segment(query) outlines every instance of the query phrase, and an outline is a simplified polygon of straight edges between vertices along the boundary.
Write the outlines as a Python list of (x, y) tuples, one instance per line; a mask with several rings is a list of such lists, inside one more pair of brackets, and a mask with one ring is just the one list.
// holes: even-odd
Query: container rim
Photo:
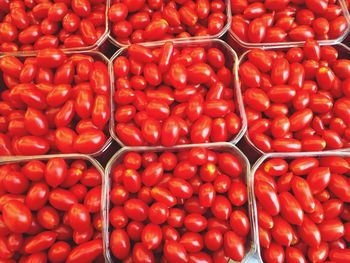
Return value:
[[(237, 85), (239, 85), (240, 86), (239, 90), (241, 91), (242, 103), (243, 105), (244, 115), (246, 118), (245, 108), (243, 100), (243, 93), (241, 88), (241, 83), (238, 71), (239, 71), (239, 68), (244, 61), (245, 61), (247, 56), (251, 50), (247, 50), (240, 56), (238, 60), (237, 77)], [(248, 123), (246, 119), (247, 128), (246, 126), (246, 131), (243, 137), (249, 145), (249, 146), (253, 147), (254, 151), (256, 151), (259, 155), (263, 155), (270, 154), (258, 148), (251, 140), (248, 131)], [(332, 46), (336, 48), (339, 47), (344, 48), (346, 51), (350, 53), (350, 47), (342, 43), (339, 43), (335, 45)], [(267, 48), (260, 48), (258, 49), (269, 50), (278, 50), (287, 48), (285, 47), (269, 47)], [(350, 149), (348, 148), (343, 148), (341, 149), (337, 149), (337, 151), (342, 152), (348, 151)], [(304, 43), (300, 43), (294, 47), (303, 47)], [(333, 151), (335, 150), (324, 150), (321, 152), (328, 152)], [(301, 153), (306, 153), (305, 151), (301, 151)], [(278, 152), (270, 152), (273, 153), (280, 153)], [(296, 152), (290, 152), (293, 153), (298, 153)]]
[[(186, 41), (203, 40), (216, 39), (220, 38), (230, 29), (231, 25), (232, 15), (231, 8), (231, 4), (230, 0), (224, 0), (226, 8), (226, 21), (225, 25), (221, 30), (220, 32), (214, 35), (204, 36), (193, 36), (186, 38), (172, 38), (165, 40), (150, 41), (139, 43), (133, 43), (136, 44), (143, 44), (141, 45), (150, 44), (154, 44), (161, 43), (165, 41), (176, 41), (174, 40)], [(111, 31), (110, 29), (109, 32), (109, 36), (108, 38), (111, 43), (117, 47), (120, 48), (126, 47), (130, 45), (131, 44), (124, 44), (120, 42), (114, 37), (112, 36)], [(111, 24), (109, 28), (112, 28)]]
[[(223, 47), (223, 49), (231, 55), (234, 61), (232, 63), (232, 67), (228, 67), (234, 78), (233, 85), (232, 87), (235, 91), (236, 105), (238, 108), (239, 117), (241, 118), (241, 129), (236, 135), (230, 142), (234, 144), (238, 143), (245, 133), (247, 128), (247, 121), (245, 113), (243, 100), (242, 95), (240, 88), (238, 74), (239, 63), (239, 59), (236, 53), (227, 43), (222, 40), (218, 39), (202, 39), (198, 40), (193, 40), (189, 41), (179, 40), (170, 40), (174, 45), (176, 47), (184, 47), (189, 44), (194, 45), (197, 43), (200, 44), (208, 45), (213, 43)], [(113, 99), (115, 90), (115, 80), (113, 66), (114, 60), (125, 52), (126, 52), (128, 47), (123, 47), (116, 51), (116, 53), (110, 58), (109, 63), (109, 69), (111, 84), (110, 98), (111, 112), (110, 117), (111, 115), (109, 130), (111, 137), (122, 147), (126, 146), (118, 137), (115, 132), (115, 122), (114, 118), (115, 104)], [(160, 41), (152, 43), (151, 42), (140, 44), (146, 47), (155, 48), (160, 47), (170, 41)]]
[[(67, 51), (62, 51), (67, 55), (82, 54), (86, 55), (90, 55), (94, 57), (97, 57), (106, 64), (107, 68), (108, 71), (109, 67), (109, 64), (110, 60), (102, 53), (98, 51), (94, 50), (84, 50), (80, 51), (76, 50), (71, 50)], [(4, 57), (12, 56), (21, 58), (32, 57), (36, 57), (39, 51), (32, 51), (30, 52), (23, 52), (9, 53), (3, 54), (5, 53), (0, 53), (0, 59)], [(102, 154), (112, 143), (112, 138), (109, 132), (109, 129), (107, 128), (107, 132), (106, 136), (108, 137), (105, 143), (101, 148), (101, 149), (93, 153), (87, 155), (89, 155), (95, 157), (96, 157)], [(109, 73), (109, 80), (110, 84), (109, 87), (109, 91), (110, 92), (112, 86), (111, 76)], [(111, 95), (112, 94), (108, 93), (109, 98), (111, 96)], [(109, 122), (108, 124), (106, 127), (110, 127), (109, 126)], [(56, 153), (59, 154), (64, 154), (62, 153)], [(78, 154), (80, 153), (75, 153)]]
[[(252, 177), (250, 172), (251, 168), (249, 161), (237, 146), (227, 142), (218, 143), (197, 144), (185, 145), (181, 145), (170, 147), (153, 146), (153, 147), (144, 146), (132, 147), (124, 147), (114, 154), (108, 162), (105, 169), (103, 191), (103, 200), (102, 209), (104, 213), (103, 216), (105, 226), (103, 236), (105, 251), (105, 258), (107, 262), (113, 262), (109, 247), (109, 210), (110, 206), (109, 193), (111, 187), (110, 180), (110, 175), (116, 161), (123, 157), (123, 155), (129, 152), (162, 152), (166, 151), (177, 152), (183, 150), (189, 150), (195, 147), (204, 147), (210, 149), (222, 149), (226, 152), (232, 151), (236, 153), (239, 158), (244, 162), (245, 166), (242, 177), (245, 177), (248, 193), (248, 208), (251, 230), (251, 236), (250, 249), (246, 253), (242, 262), (251, 262), (250, 260), (256, 253), (258, 237), (257, 227), (255, 227), (257, 221), (256, 216), (256, 207), (255, 200), (251, 198), (255, 196), (251, 184)], [(235, 262), (231, 260), (230, 262)]]
[(67, 160), (81, 159), (90, 162), (102, 175), (104, 174), (104, 170), (102, 165), (95, 159), (88, 155), (84, 154), (72, 153), (74, 154), (53, 154), (43, 155), (23, 156), (2, 156), (0, 159), (0, 165), (11, 163), (22, 162), (37, 160), (49, 160), (53, 158), (61, 158)]
[[(229, 36), (233, 38), (241, 47), (246, 48), (285, 48), (297, 47), (304, 44), (306, 42), (304, 41), (293, 41), (281, 42), (277, 42), (267, 43), (269, 42), (255, 43), (247, 42), (242, 40), (233, 32), (231, 28), (229, 30)], [(342, 35), (335, 39), (325, 40), (316, 40), (318, 41), (320, 45), (335, 45), (341, 43), (346, 37), (349, 34), (350, 30), (350, 16), (349, 11), (346, 4), (344, 0), (338, 0), (339, 4), (342, 9), (342, 12), (347, 22), (347, 27), (345, 31), (344, 31)]]
[[(69, 48), (65, 47), (57, 47), (57, 49), (59, 49), (65, 52), (69, 52), (71, 51), (75, 52), (90, 51), (98, 49), (108, 38), (110, 34), (110, 28), (108, 18), (108, 11), (110, 7), (111, 0), (105, 0), (105, 26), (105, 30), (103, 33), (94, 44), (86, 46), (80, 47), (73, 47)], [(0, 56), (5, 55), (22, 55), (35, 53), (38, 51), (43, 50), (45, 49), (38, 49), (40, 50), (26, 51), (20, 51), (22, 50), (11, 52), (0, 52)]]

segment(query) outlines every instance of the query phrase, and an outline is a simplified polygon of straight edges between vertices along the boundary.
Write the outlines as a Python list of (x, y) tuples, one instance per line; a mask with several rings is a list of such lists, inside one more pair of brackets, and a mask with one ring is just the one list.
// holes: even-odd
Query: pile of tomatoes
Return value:
[(80, 262), (104, 262), (103, 256), (102, 231), (102, 219), (100, 211), (102, 175), (98, 169), (82, 159), (67, 161), (61, 158), (53, 158), (46, 160), (28, 160), (20, 163), (19, 162), (0, 165), (1, 188), (0, 205), (0, 259), (4, 262)]
[(110, 110), (109, 104), (110, 84), (107, 65), (98, 54), (66, 54), (58, 49), (46, 49), (38, 52), (37, 56), (19, 57), (10, 55), (0, 58), (0, 67), (4, 88), (1, 93), (0, 110), (0, 155), (37, 155), (56, 152), (65, 153), (80, 153), (91, 154), (102, 150), (108, 138), (106, 131), (109, 122)]
[(236, 91), (233, 87), (234, 81), (234, 75), (230, 72), (235, 62), (230, 60), (229, 54), (225, 52), (226, 48), (222, 42), (217, 41), (216, 46), (204, 41), (204, 46), (188, 47), (178, 47), (171, 42), (167, 42), (160, 46), (152, 49), (136, 44), (129, 45), (126, 54), (122, 53), (113, 61), (115, 78), (115, 91), (113, 97), (115, 105), (115, 133), (119, 140), (126, 145), (155, 145), (172, 146), (180, 144), (215, 142), (224, 142), (233, 140), (240, 131), (242, 126), (242, 121), (238, 112), (239, 108), (236, 104)]
[(7, 52), (39, 50), (47, 48), (84, 48), (93, 46), (101, 40), (105, 35), (107, 23), (105, 12), (106, 12), (106, 0), (98, 0), (46, 1), (17, 0), (13, 1), (1, 0), (0, 3), (0, 51)]
[[(348, 149), (350, 145), (350, 61), (342, 51), (347, 47), (319, 45), (336, 43), (345, 38), (349, 30), (349, 14), (344, 0), (26, 0), (0, 0), (0, 53), (0, 91), (0, 156), (9, 156), (0, 160), (0, 263), (61, 263), (115, 262), (132, 263), (219, 263), (248, 260), (252, 257), (261, 258), (265, 263), (350, 262), (350, 155), (344, 152), (312, 153), (307, 152)], [(224, 42), (218, 39), (228, 30), (232, 22), (229, 36), (240, 45), (258, 47), (264, 42), (273, 48), (249, 50), (238, 59), (236, 53)], [(246, 131), (246, 140), (240, 145), (263, 154), (276, 152), (262, 157), (251, 173), (247, 159), (235, 145)], [(112, 44), (124, 47), (109, 59), (93, 49), (107, 50), (108, 45), (101, 46), (109, 34)], [(89, 154), (103, 161), (116, 150), (110, 143), (112, 137), (123, 148), (115, 154), (106, 166), (106, 172)], [(303, 41), (303, 46), (288, 44)], [(301, 155), (290, 152), (306, 152)]]
[(231, 152), (233, 148), (219, 151), (206, 148), (195, 148), (174, 153), (170, 152), (162, 152), (158, 153), (149, 151), (142, 153), (130, 151), (125, 154), (113, 168), (110, 177), (112, 184), (109, 194), (111, 203), (109, 212), (110, 234), (109, 246), (112, 254), (115, 258), (127, 262), (153, 262), (160, 257), (169, 262), (224, 262), (227, 257), (237, 261), (241, 261), (250, 248), (250, 222), (247, 209), (248, 198), (244, 166), (241, 159)]
[(255, 174), (255, 194), (257, 201), (260, 246), (262, 247), (262, 254), (264, 262), (324, 262), (328, 260), (332, 262), (349, 262), (350, 258), (349, 244), (350, 240), (350, 185), (348, 177), (350, 172), (350, 158), (345, 158), (328, 155), (318, 157), (305, 157), (293, 158), (287, 162), (284, 158), (270, 158), (260, 165)]
[(340, 1), (334, 0), (307, 0), (295, 1), (283, 0), (277, 1), (273, 0), (259, 1), (235, 0), (231, 0), (231, 7), (233, 14), (231, 27), (231, 31), (235, 36), (239, 42), (252, 43), (277, 43), (299, 41), (304, 41), (309, 39), (326, 40), (334, 40), (342, 37), (349, 27), (346, 16), (343, 11)]
[(246, 55), (247, 60), (240, 65), (239, 72), (248, 124), (248, 135), (253, 144), (263, 152), (272, 152), (319, 151), (345, 148), (349, 148), (350, 135), (350, 59), (340, 58), (337, 49), (331, 46), (319, 46), (316, 41), (308, 40), (302, 48), (291, 48), (286, 51), (276, 50), (265, 50), (254, 49)]
[(114, 0), (108, 12), (108, 20), (112, 23), (111, 30), (111, 34), (119, 45), (127, 45), (133, 43), (156, 41), (172, 38), (188, 38), (192, 36), (200, 37), (207, 36), (213, 36), (222, 34), (227, 21), (225, 0), (200, 0), (194, 1), (178, 0), (174, 1), (152, 0), (126, 0), (122, 1)]

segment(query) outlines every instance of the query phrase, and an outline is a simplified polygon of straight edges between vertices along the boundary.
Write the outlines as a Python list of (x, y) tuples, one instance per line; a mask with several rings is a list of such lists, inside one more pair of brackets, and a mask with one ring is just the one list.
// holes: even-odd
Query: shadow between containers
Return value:
[[(240, 39), (230, 28), (229, 30), (228, 37), (232, 40), (234, 41), (241, 47), (249, 49), (254, 48), (285, 48), (296, 47), (304, 44), (306, 42), (304, 41), (296, 41), (278, 42), (266, 43), (268, 42), (256, 43), (246, 42)], [(347, 27), (345, 31), (342, 35), (335, 39), (327, 40), (316, 40), (322, 45), (333, 45), (341, 43), (347, 36), (349, 34), (350, 30), (350, 15), (346, 4), (344, 0), (338, 0), (339, 3), (341, 8), (342, 8), (342, 12), (347, 21)]]
[[(70, 55), (79, 54), (92, 56), (93, 58), (97, 58), (98, 60), (104, 62), (106, 65), (108, 70), (110, 61), (105, 55), (98, 51), (91, 51), (85, 50), (87, 51), (64, 51), (65, 55)], [(112, 143), (112, 137), (110, 136), (108, 126), (109, 128), (109, 122), (106, 128), (106, 132), (105, 134), (107, 138), (105, 143), (99, 151), (92, 153), (86, 155), (96, 157), (100, 155), (108, 149), (108, 148)], [(35, 57), (38, 53), (40, 51), (33, 51), (29, 52), (23, 52), (9, 53), (3, 54), (5, 53), (0, 53), (0, 59), (3, 57), (9, 56), (13, 56), (19, 58)], [(111, 75), (109, 73), (109, 76), (110, 88), (112, 84), (111, 78)], [(111, 96), (110, 92), (107, 96)], [(2, 90), (0, 86), (0, 88), (0, 93)], [(75, 154), (81, 154), (79, 153), (72, 153)], [(0, 161), (2, 157), (3, 156), (0, 156)], [(56, 153), (59, 154), (63, 154), (61, 153)]]
[[(65, 52), (82, 52), (87, 51), (98, 50), (101, 45), (109, 38), (110, 32), (110, 27), (108, 19), (108, 11), (110, 7), (110, 4), (111, 0), (105, 0), (105, 6), (106, 4), (105, 13), (105, 30), (104, 32), (96, 42), (92, 45), (80, 47), (74, 47), (70, 48), (62, 47), (64, 48), (59, 47), (57, 48)], [(31, 54), (40, 50), (34, 50), (32, 51), (26, 51), (6, 52), (0, 52), (0, 56), (6, 55), (21, 56)]]
[[(238, 72), (239, 68), (242, 63), (246, 61), (247, 56), (250, 51), (249, 49), (248, 51), (244, 52), (240, 57), (237, 64), (237, 86), (239, 86), (239, 89), (238, 89), (241, 93), (242, 102), (243, 108), (243, 113), (246, 119), (245, 106), (243, 100), (243, 95), (241, 87), (241, 84)], [(248, 133), (248, 125), (247, 123), (247, 128), (244, 135), (244, 139), (252, 148), (258, 155), (265, 155), (270, 153), (268, 153), (263, 151), (257, 147), (256, 146), (251, 140)], [(337, 49), (341, 57), (344, 53), (350, 55), (350, 47), (349, 47), (342, 43), (338, 43), (340, 44), (334, 45), (332, 46)], [(260, 49), (267, 50), (275, 50), (279, 51), (282, 50), (282, 51), (287, 49), (291, 47), (270, 47), (266, 48), (262, 48)], [(350, 148), (344, 148), (340, 149), (337, 149), (338, 152), (349, 151), (350, 149)], [(302, 48), (304, 44), (305, 43), (299, 43), (298, 45), (294, 46), (293, 47), (298, 47)], [(323, 43), (319, 43), (321, 47), (322, 46), (328, 46), (327, 44)], [(333, 151), (335, 150), (325, 150), (321, 152), (328, 152)], [(275, 153), (277, 152), (273, 152), (271, 153)], [(294, 153), (296, 152), (292, 152), (290, 153)], [(340, 59), (342, 58), (337, 58)]]
[[(236, 135), (230, 142), (236, 145), (244, 135), (246, 131), (247, 127), (247, 122), (243, 102), (242, 93), (240, 89), (238, 71), (239, 64), (239, 60), (237, 55), (235, 51), (225, 42), (219, 39), (202, 39), (200, 40), (173, 40), (174, 47), (178, 47), (182, 48), (187, 47), (215, 47), (219, 49), (226, 55), (226, 60), (228, 55), (232, 65), (233, 66), (228, 67), (231, 71), (234, 78), (233, 86), (236, 106), (238, 107), (238, 112), (242, 122), (241, 129)], [(113, 66), (114, 61), (117, 57), (127, 55), (127, 47), (123, 47), (116, 52), (110, 59), (109, 64), (109, 71), (111, 83), (110, 99), (111, 111), (110, 117), (111, 116), (109, 129), (111, 137), (122, 147), (126, 146), (118, 137), (115, 132), (115, 127), (116, 125), (114, 117), (114, 113), (116, 109), (115, 104), (113, 99), (115, 90), (115, 82)], [(155, 48), (160, 47), (169, 41), (160, 41), (152, 43), (151, 42), (140, 44), (149, 48)]]
[[(222, 0), (225, 2), (226, 10), (226, 21), (225, 25), (220, 32), (214, 35), (204, 36), (194, 36), (187, 38), (173, 38), (165, 40), (149, 41), (150, 42), (136, 43), (139, 44), (145, 45), (154, 44), (159, 44), (164, 42), (165, 41), (190, 41), (201, 40), (218, 39), (221, 37), (230, 29), (231, 25), (232, 16), (231, 7), (231, 0)], [(109, 23), (109, 34), (108, 38), (111, 43), (117, 47), (120, 48), (126, 47), (130, 45), (131, 44), (125, 44), (121, 43), (112, 36), (111, 30), (112, 26), (110, 20)]]
[[(105, 251), (104, 252), (105, 261), (110, 263), (114, 262), (109, 249), (109, 238), (110, 234), (109, 227), (109, 216), (110, 202), (109, 193), (111, 188), (110, 175), (115, 165), (123, 161), (123, 157), (129, 152), (136, 152), (140, 153), (147, 152), (177, 152), (186, 150), (190, 150), (195, 147), (203, 147), (207, 149), (220, 151), (221, 152), (228, 152), (236, 156), (243, 166), (243, 177), (246, 183), (248, 192), (248, 208), (250, 224), (250, 235), (251, 239), (250, 244), (250, 248), (242, 261), (248, 263), (263, 263), (259, 255), (257, 249), (259, 247), (256, 203), (254, 195), (253, 178), (250, 172), (251, 170), (249, 161), (245, 155), (234, 145), (230, 143), (224, 142), (222, 143), (214, 143), (200, 144), (182, 145), (170, 147), (155, 146), (153, 147), (142, 146), (138, 147), (122, 147), (109, 161), (105, 169), (103, 189), (102, 192), (102, 211), (104, 227), (103, 228), (103, 238)], [(231, 263), (236, 261), (230, 260)]]
[[(322, 152), (308, 152), (286, 153), (269, 153), (264, 155), (258, 159), (252, 167), (250, 175), (251, 183), (251, 188), (254, 200), (255, 212), (256, 217), (254, 218), (257, 218), (257, 212), (255, 194), (254, 192), (255, 174), (259, 167), (266, 161), (270, 159), (276, 158), (287, 159), (293, 159), (309, 157), (324, 157), (329, 156), (346, 157), (350, 157), (350, 152), (338, 151), (326, 151)], [(256, 250), (259, 255), (260, 259), (261, 257), (260, 241), (257, 237), (256, 244)], [(258, 221), (256, 221), (254, 226), (256, 229), (257, 232), (258, 230)]]

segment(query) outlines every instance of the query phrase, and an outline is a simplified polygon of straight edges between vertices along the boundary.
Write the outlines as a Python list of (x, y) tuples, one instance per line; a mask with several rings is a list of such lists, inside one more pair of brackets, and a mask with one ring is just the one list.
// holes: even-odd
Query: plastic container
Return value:
[[(226, 8), (226, 14), (227, 20), (226, 18), (226, 23), (220, 32), (214, 35), (204, 36), (194, 36), (187, 38), (178, 38), (166, 39), (169, 40), (185, 40), (189, 41), (198, 40), (213, 39), (217, 39), (221, 37), (230, 29), (231, 23), (231, 19), (232, 17), (230, 0), (222, 0), (225, 2)], [(115, 39), (112, 35), (110, 31), (109, 33), (109, 39), (111, 43), (120, 48), (128, 46), (130, 44), (124, 44)], [(152, 41), (143, 43), (141, 43), (146, 45), (147, 44), (152, 43), (154, 44), (161, 43), (165, 40), (158, 40), (156, 41)], [(110, 29), (112, 28), (111, 21), (110, 23)]]
[[(251, 185), (247, 186), (251, 189), (254, 202), (253, 206), (255, 207), (255, 213), (254, 218), (257, 218), (256, 199), (255, 200), (254, 190), (255, 174), (259, 167), (266, 161), (270, 159), (276, 158), (280, 158), (285, 160), (301, 158), (310, 157), (320, 157), (331, 156), (346, 157), (350, 157), (350, 152), (328, 151), (326, 152), (311, 152), (305, 153), (301, 152), (295, 153), (271, 153), (264, 155), (260, 158), (257, 161), (252, 167), (251, 172)], [(257, 247), (257, 253), (261, 256), (260, 242), (258, 237), (256, 245)], [(256, 224), (254, 227), (258, 232), (258, 221), (255, 221), (255, 225)]]
[(106, 227), (104, 227), (104, 236), (105, 258), (107, 262), (114, 262), (109, 247), (109, 238), (110, 234), (109, 229), (109, 221), (108, 223), (110, 205), (109, 196), (109, 192), (111, 188), (111, 181), (110, 176), (112, 171), (116, 164), (118, 164), (123, 161), (125, 154), (129, 152), (136, 152), (140, 153), (147, 152), (163, 152), (167, 151), (172, 152), (177, 152), (191, 149), (195, 147), (202, 147), (221, 152), (228, 152), (237, 157), (240, 162), (243, 166), (243, 176), (245, 179), (248, 189), (248, 205), (249, 217), (251, 224), (250, 236), (251, 238), (249, 250), (242, 261), (243, 262), (261, 262), (261, 261), (256, 253), (258, 239), (256, 217), (256, 211), (254, 197), (254, 191), (252, 179), (250, 175), (250, 165), (248, 160), (242, 152), (235, 146), (229, 143), (212, 143), (208, 144), (201, 144), (183, 145), (171, 147), (125, 147), (119, 150), (109, 161), (105, 170), (105, 178), (103, 188), (103, 202), (102, 206), (104, 222)]
[[(68, 57), (69, 55), (80, 54), (92, 56), (96, 61), (101, 61), (108, 65), (109, 63), (109, 59), (103, 54), (97, 51), (66, 51), (64, 52)], [(32, 51), (34, 52), (23, 52), (4, 54), (0, 54), (0, 58), (7, 56), (14, 56), (20, 59), (24, 59), (30, 57), (35, 57), (37, 53), (37, 51)], [(88, 154), (91, 156), (97, 156), (104, 152), (109, 146), (112, 142), (112, 137), (110, 136), (108, 131), (106, 129), (105, 133), (107, 137), (106, 141), (102, 148), (98, 151), (94, 153)], [(5, 88), (6, 90), (4, 83), (3, 84), (2, 73), (0, 69), (0, 94)], [(107, 126), (105, 127), (108, 127), (108, 123)], [(110, 82), (111, 84), (111, 79)]]
[[(215, 47), (219, 49), (224, 53), (226, 61), (226, 65), (230, 70), (232, 67), (232, 72), (234, 79), (233, 87), (235, 91), (236, 112), (241, 119), (242, 122), (241, 129), (236, 135), (230, 142), (236, 144), (243, 136), (246, 130), (247, 125), (244, 110), (242, 97), (240, 89), (240, 85), (238, 85), (238, 58), (235, 52), (228, 44), (221, 40), (217, 39), (210, 40), (199, 40), (183, 41), (177, 40), (173, 41), (175, 47), (181, 48), (188, 47), (201, 47), (206, 48)], [(115, 132), (115, 119), (114, 121), (115, 104), (113, 99), (115, 88), (115, 81), (114, 77), (113, 64), (115, 59), (120, 56), (127, 56), (127, 47), (125, 47), (120, 49), (111, 57), (110, 62), (111, 87), (111, 110), (110, 131), (112, 138), (116, 140), (122, 147), (126, 146), (118, 137)], [(151, 48), (155, 48), (160, 47), (164, 44), (163, 40), (162, 42), (152, 43), (148, 43), (142, 44), (145, 46)]]
[[(105, 0), (105, 7), (106, 5), (105, 12), (105, 30), (103, 33), (96, 42), (92, 45), (79, 47), (75, 47), (71, 48), (61, 47), (62, 44), (60, 40), (58, 49), (59, 48), (64, 51), (80, 51), (97, 50), (105, 41), (108, 38), (110, 30), (108, 19), (108, 12), (110, 5), (110, 0)], [(18, 51), (16, 52), (0, 52), (0, 56), (2, 54), (11, 54), (30, 53), (33, 51)], [(55, 2), (57, 1), (52, 1)], [(2, 22), (1, 20), (0, 23)]]
[[(338, 59), (345, 58), (349, 58), (350, 54), (350, 48), (344, 44), (342, 43), (341, 43), (334, 46), (338, 51), (339, 54)], [(244, 136), (244, 140), (251, 146), (251, 150), (253, 150), (256, 154), (260, 156), (266, 154), (268, 154), (257, 147), (255, 145), (251, 140), (248, 133), (248, 123), (247, 126), (247, 130)], [(251, 51), (245, 51), (239, 59), (239, 61), (237, 69), (238, 70), (240, 65), (247, 60), (247, 54)], [(279, 47), (277, 48), (271, 47), (265, 48), (267, 50), (272, 50), (285, 51), (289, 49), (287, 48), (283, 48)], [(337, 149), (337, 151), (347, 151), (350, 149), (348, 148), (344, 148), (340, 149)], [(297, 47), (303, 47), (303, 43), (297, 45)], [(238, 85), (241, 86), (241, 84), (239, 80), (238, 81)], [(245, 119), (246, 117), (245, 110), (244, 111)], [(243, 96), (241, 93), (242, 100), (243, 102)], [(244, 102), (243, 104), (243, 108), (245, 109)], [(239, 75), (237, 71), (237, 75), (239, 79)], [(242, 91), (241, 88), (237, 89)], [(327, 151), (329, 150), (324, 150)]]
[[(65, 161), (70, 160), (83, 160), (91, 164), (102, 176), (102, 185), (106, 184), (105, 183), (104, 170), (100, 163), (98, 161), (91, 157), (87, 155), (81, 154), (53, 154), (52, 155), (48, 155), (26, 156), (17, 156), (11, 157), (7, 156), (3, 157), (0, 158), (0, 166), (7, 164), (14, 163), (24, 163), (35, 160), (46, 161), (46, 162), (53, 158), (63, 158)], [(101, 205), (101, 214), (103, 215), (104, 211), (103, 210), (103, 205)], [(105, 232), (104, 227), (107, 225), (103, 224), (102, 227), (102, 232)], [(103, 195), (102, 193), (101, 198)]]
[[(235, 42), (240, 46), (244, 48), (279, 48), (283, 48), (283, 47), (287, 48), (297, 46), (302, 44), (306, 41), (296, 41), (280, 42), (266, 43), (268, 42), (257, 43), (253, 43), (244, 41), (237, 36), (232, 30), (230, 27), (228, 37), (229, 38), (228, 42)], [(322, 40), (318, 40), (318, 42), (322, 45), (334, 45), (342, 42), (346, 37), (350, 31), (350, 17), (347, 5), (344, 0), (339, 0), (337, 1), (342, 9), (342, 13), (345, 18), (346, 18), (347, 22), (347, 27), (343, 34), (337, 38), (336, 39)], [(235, 46), (234, 43), (233, 46)]]

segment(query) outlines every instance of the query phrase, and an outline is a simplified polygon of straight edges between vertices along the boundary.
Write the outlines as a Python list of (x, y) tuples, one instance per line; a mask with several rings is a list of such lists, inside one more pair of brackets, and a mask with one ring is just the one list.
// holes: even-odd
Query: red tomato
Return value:
[(262, 205), (265, 211), (266, 211), (272, 216), (276, 216), (280, 211), (280, 203), (279, 203), (277, 195), (273, 188), (268, 183), (264, 182), (260, 181), (262, 182), (256, 182), (255, 185), (255, 191), (256, 197)]
[(236, 261), (240, 261), (243, 259), (244, 255), (244, 244), (242, 238), (238, 236), (235, 232), (231, 231), (229, 231), (225, 233), (224, 238), (224, 250), (226, 255), (232, 259)]
[(24, 249), (25, 253), (31, 254), (35, 253), (40, 252), (47, 249), (53, 245), (56, 239), (57, 235), (56, 233), (49, 231), (44, 231), (46, 232), (41, 232), (41, 233), (33, 237), (29, 242), (25, 244)]
[(124, 230), (120, 229), (116, 229), (111, 233), (110, 242), (110, 247), (113, 254), (116, 258), (120, 259), (124, 259), (128, 256), (130, 249), (130, 242), (129, 238), (127, 234)]
[(61, 241), (59, 241), (57, 242), (51, 246), (48, 252), (48, 259), (51, 261), (65, 261), (68, 256), (71, 249), (71, 247), (67, 242)]
[(66, 262), (70, 262), (71, 263), (75, 262), (88, 261), (94, 260), (99, 256), (100, 256), (103, 250), (102, 241), (101, 239), (95, 239), (97, 240), (92, 240), (85, 243), (79, 245), (71, 250), (67, 258)]
[(288, 221), (292, 224), (301, 225), (304, 219), (304, 213), (301, 206), (298, 202), (294, 197), (293, 195), (288, 192), (282, 192), (279, 196), (278, 195), (281, 209), (281, 215)]
[(344, 226), (342, 222), (338, 219), (327, 219), (329, 220), (325, 220), (318, 226), (320, 230), (321, 236), (323, 241), (333, 241), (338, 239), (344, 235)]
[(239, 210), (234, 210), (236, 211), (233, 211), (230, 217), (230, 224), (232, 228), (233, 229), (234, 229), (237, 234), (243, 237), (247, 236), (248, 232), (249, 234), (250, 227), (250, 223), (248, 217), (244, 212)]
[(49, 160), (46, 166), (45, 175), (45, 179), (48, 184), (53, 187), (56, 187), (60, 185), (64, 180), (67, 174), (67, 165), (65, 161), (63, 159), (59, 158), (54, 158)]
[(306, 244), (310, 246), (315, 247), (319, 246), (321, 242), (321, 234), (317, 225), (311, 220), (310, 220), (306, 215), (302, 224), (299, 229), (299, 233), (301, 238)]
[(132, 254), (132, 258), (133, 262), (140, 262), (144, 261), (151, 262), (155, 262), (154, 256), (153, 252), (152, 252), (145, 247), (142, 243), (136, 243), (133, 248)]
[(170, 240), (166, 240), (163, 251), (164, 253), (164, 257), (168, 260), (170, 260), (178, 262), (188, 262), (189, 260), (188, 254), (187, 253), (183, 245), (175, 241)]
[(70, 192), (66, 190), (59, 188), (55, 188), (57, 189), (52, 190), (49, 195), (49, 203), (55, 208), (59, 210), (65, 211), (69, 210), (69, 209), (73, 204), (77, 203), (77, 198)]
[(311, 213), (314, 212), (315, 208), (315, 203), (309, 186), (306, 180), (300, 177), (295, 176), (292, 180), (292, 189), (295, 196), (301, 206), (305, 212)]
[(74, 230), (79, 231), (83, 231), (87, 229), (91, 222), (90, 216), (89, 212), (85, 206), (80, 204), (73, 204), (68, 211), (68, 220), (70, 225)]
[(9, 229), (10, 230), (15, 233), (24, 233), (28, 231), (32, 222), (32, 215), (29, 209), (22, 203), (16, 200), (10, 200), (3, 206), (2, 211), (3, 219), (5, 224)]
[(48, 200), (49, 192), (49, 188), (46, 184), (39, 182), (34, 184), (33, 184), (28, 191), (26, 196), (25, 203), (29, 209), (33, 210), (37, 210), (41, 209), (45, 205)]
[(283, 247), (275, 243), (271, 243), (269, 247), (268, 248), (263, 250), (263, 259), (267, 261), (265, 262), (276, 262), (280, 263), (284, 262), (285, 258), (285, 255)]
[(271, 231), (272, 236), (277, 243), (284, 246), (289, 246), (292, 244), (295, 234), (293, 229), (291, 225), (286, 221), (280, 217), (275, 217), (274, 220), (274, 225)]

